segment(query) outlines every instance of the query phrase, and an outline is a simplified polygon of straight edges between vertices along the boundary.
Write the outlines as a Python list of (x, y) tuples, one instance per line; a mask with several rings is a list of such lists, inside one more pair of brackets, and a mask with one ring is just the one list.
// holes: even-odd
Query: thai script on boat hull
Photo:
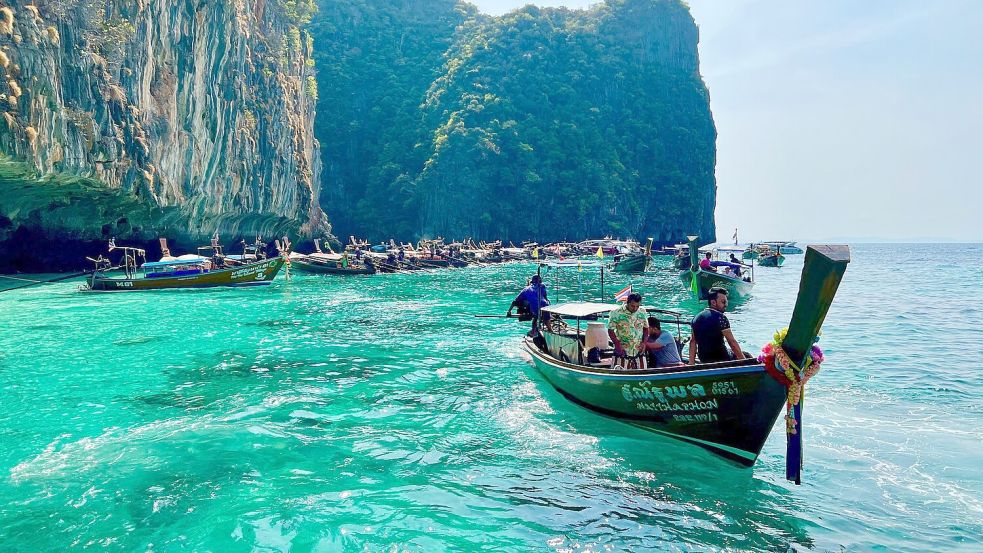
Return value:
[(276, 262), (274, 261), (270, 261), (265, 264), (247, 267), (233, 271), (231, 274), (231, 279), (239, 279), (252, 274), (256, 274), (256, 280), (263, 280), (266, 276), (266, 271), (274, 266)]

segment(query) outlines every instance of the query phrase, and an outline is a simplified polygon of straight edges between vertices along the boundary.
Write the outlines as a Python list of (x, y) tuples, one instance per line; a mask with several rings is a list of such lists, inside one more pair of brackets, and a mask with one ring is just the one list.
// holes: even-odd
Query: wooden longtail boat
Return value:
[[(566, 398), (593, 411), (643, 429), (691, 443), (745, 466), (753, 465), (786, 403), (787, 389), (756, 358), (709, 364), (625, 371), (610, 369), (610, 361), (589, 364), (585, 346), (587, 334), (581, 326), (582, 322), (602, 318), (619, 306), (597, 303), (567, 303), (544, 308), (552, 320), (540, 324), (540, 338), (525, 337), (523, 345), (538, 372)], [(845, 246), (809, 246), (795, 308), (783, 346), (791, 359), (802, 360), (818, 333), (849, 260), (849, 249)], [(555, 322), (559, 319), (576, 320), (576, 327)], [(790, 445), (790, 463), (796, 462)]]
[[(710, 289), (714, 287), (726, 288), (730, 301), (741, 301), (750, 297), (754, 285), (753, 278), (753, 268), (749, 271), (745, 271), (735, 264), (724, 262), (712, 262), (720, 267), (719, 271), (709, 271), (701, 269), (699, 263), (699, 250), (695, 241), (698, 237), (691, 237), (689, 250), (690, 264), (680, 275), (680, 279), (691, 291), (698, 300), (705, 300)], [(726, 271), (732, 267), (741, 271), (740, 276), (735, 272)]]
[(644, 273), (651, 261), (651, 252), (653, 243), (653, 239), (649, 238), (646, 246), (644, 252), (637, 254), (630, 254), (617, 257), (611, 269), (612, 271), (625, 274), (635, 274)]
[(761, 255), (758, 259), (758, 265), (768, 267), (780, 267), (785, 263), (785, 258), (781, 253), (771, 252), (770, 253)]
[(295, 271), (319, 274), (356, 275), (375, 274), (376, 270), (374, 266), (366, 264), (362, 265), (351, 265), (343, 266), (338, 262), (324, 262), (318, 261), (308, 258), (291, 258), (291, 268)]
[(261, 286), (270, 284), (284, 264), (284, 260), (278, 257), (245, 264), (237, 267), (218, 269), (206, 269), (203, 263), (175, 264), (170, 268), (166, 266), (167, 262), (144, 264), (142, 277), (132, 273), (124, 277), (109, 277), (100, 269), (94, 270), (87, 280), (88, 291), (126, 291), (186, 288), (233, 287)]
[(690, 267), (691, 263), (690, 256), (686, 253), (681, 252), (681, 253), (675, 255), (673, 259), (673, 268), (680, 270), (685, 270)]

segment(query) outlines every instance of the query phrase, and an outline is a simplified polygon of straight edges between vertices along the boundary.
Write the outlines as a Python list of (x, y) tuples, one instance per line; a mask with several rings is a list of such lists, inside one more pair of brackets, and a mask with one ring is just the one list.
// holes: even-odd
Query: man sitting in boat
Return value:
[(648, 317), (649, 331), (648, 338), (645, 344), (649, 367), (669, 367), (683, 365), (680, 355), (680, 352), (675, 339), (670, 332), (662, 330), (660, 321), (655, 317)]
[[(708, 306), (692, 320), (692, 338), (689, 350), (689, 364), (694, 365), (698, 356), (701, 363), (712, 363), (746, 358), (732, 332), (728, 318), (723, 314), (729, 302), (726, 289), (713, 286), (708, 292)], [(730, 353), (725, 346), (725, 340), (731, 351)]]
[(610, 312), (608, 324), (608, 333), (615, 349), (611, 368), (632, 369), (643, 369), (647, 367), (644, 345), (647, 341), (649, 334), (648, 314), (641, 306), (642, 296), (637, 293), (631, 293), (624, 305)]
[(711, 252), (706, 252), (704, 259), (700, 261), (700, 269), (711, 272), (716, 272), (716, 271), (711, 264)]
[(538, 332), (538, 320), (541, 307), (550, 305), (547, 295), (547, 290), (539, 275), (534, 275), (530, 280), (528, 285), (519, 293), (510, 306), (506, 316), (511, 317), (513, 309), (518, 308), (518, 313), (521, 320), (526, 320), (526, 317), (531, 317), (532, 323), (532, 329), (528, 335), (535, 336)]
[(741, 278), (742, 274), (741, 269), (741, 262), (736, 258), (735, 254), (731, 253), (729, 261), (732, 265), (732, 269), (736, 277)]

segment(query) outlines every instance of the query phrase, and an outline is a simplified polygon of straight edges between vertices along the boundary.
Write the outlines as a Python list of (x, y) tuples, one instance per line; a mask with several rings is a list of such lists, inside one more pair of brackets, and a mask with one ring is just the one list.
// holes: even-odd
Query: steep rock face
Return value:
[(421, 199), (420, 228), (424, 235), (503, 237), (510, 239), (574, 240), (592, 236), (651, 237), (662, 243), (681, 241), (689, 233), (713, 241), (716, 187), (714, 174), (716, 133), (709, 107), (709, 97), (698, 71), (698, 30), (687, 8), (676, 0), (610, 0), (588, 11), (541, 9), (529, 6), (498, 18), (474, 21), (447, 55), (446, 72), (429, 90), (424, 106), (434, 131), (431, 154), (416, 182)]
[(322, 8), (313, 25), (324, 101), (319, 107), (317, 129), (325, 144), (330, 177), (325, 179), (322, 195), (330, 215), (347, 232), (364, 232), (369, 238), (434, 236), (547, 240), (576, 239), (607, 234), (678, 242), (691, 233), (712, 242), (714, 234), (716, 132), (709, 106), (709, 95), (699, 73), (698, 30), (688, 9), (680, 0), (608, 0), (588, 10), (544, 9), (529, 6), (500, 17), (483, 16), (468, 5), (445, 0), (421, 4), (422, 0), (320, 0)]
[[(308, 3), (290, 0), (20, 0), (0, 9), (0, 74), (0, 153), (10, 162), (31, 168), (56, 199), (61, 176), (81, 176), (103, 184), (108, 191), (149, 207), (148, 226), (117, 228), (127, 213), (92, 213), (92, 221), (69, 221), (59, 227), (57, 214), (49, 215), (39, 232), (70, 235), (79, 239), (102, 239), (107, 229), (119, 238), (150, 239), (159, 234), (191, 243), (217, 232), (235, 237), (288, 232), (303, 236), (330, 231), (319, 205), (320, 169), (318, 145), (312, 133), (316, 95), (310, 39), (300, 28), (310, 16)], [(8, 195), (2, 204), (11, 227), (31, 221), (32, 215)]]

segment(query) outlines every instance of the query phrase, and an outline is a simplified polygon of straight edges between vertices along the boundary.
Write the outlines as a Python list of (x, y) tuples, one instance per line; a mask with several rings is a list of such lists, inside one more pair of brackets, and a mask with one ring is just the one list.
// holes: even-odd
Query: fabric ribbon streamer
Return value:
[[(788, 328), (775, 333), (774, 341), (764, 346), (758, 359), (765, 367), (767, 372), (787, 389), (786, 414), (787, 454), (786, 459), (786, 478), (799, 486), (801, 482), (801, 471), (803, 463), (802, 446), (802, 412), (804, 401), (804, 387), (807, 381), (817, 374), (824, 359), (823, 352), (817, 345), (813, 345), (800, 367), (790, 359), (782, 345)], [(818, 335), (815, 341), (819, 340)]]

